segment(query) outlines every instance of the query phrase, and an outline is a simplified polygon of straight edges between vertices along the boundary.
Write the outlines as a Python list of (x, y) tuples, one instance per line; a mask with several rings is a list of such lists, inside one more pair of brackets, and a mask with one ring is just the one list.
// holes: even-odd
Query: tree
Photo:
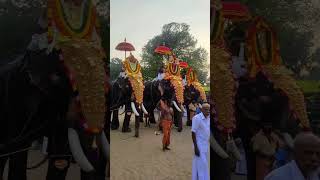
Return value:
[(177, 23), (173, 22), (163, 26), (161, 34), (156, 36), (147, 42), (142, 51), (142, 59), (141, 63), (143, 67), (142, 72), (146, 80), (154, 79), (160, 66), (163, 63), (162, 56), (153, 52), (155, 48), (160, 45), (164, 45), (171, 48), (176, 56), (189, 64), (193, 68), (197, 71), (200, 82), (204, 83), (207, 78), (207, 64), (208, 52), (203, 48), (196, 48), (197, 41), (190, 33), (190, 26), (184, 23)]
[(287, 66), (294, 71), (297, 76), (309, 73), (302, 73), (302, 71), (307, 71), (312, 70), (304, 68), (310, 66), (307, 64), (314, 64), (310, 61), (316, 60), (313, 57), (316, 52), (316, 47), (315, 49), (313, 40), (315, 35), (319, 36), (318, 29), (320, 26), (319, 16), (320, 18), (320, 7), (314, 4), (317, 2), (308, 0), (270, 0), (266, 1), (246, 0), (241, 0), (241, 2), (247, 5), (253, 15), (261, 16), (266, 19), (268, 23), (270, 23), (277, 33), (279, 39), (281, 56)]
[(110, 61), (110, 78), (111, 80), (115, 80), (119, 75), (122, 67), (122, 60), (119, 58), (112, 58)]

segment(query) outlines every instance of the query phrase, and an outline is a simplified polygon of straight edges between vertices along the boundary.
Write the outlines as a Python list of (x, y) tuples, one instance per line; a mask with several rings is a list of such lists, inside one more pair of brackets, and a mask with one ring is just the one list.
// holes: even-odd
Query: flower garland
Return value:
[[(246, 33), (246, 37), (247, 41), (246, 40), (248, 54), (248, 58), (249, 72), (250, 77), (255, 77), (256, 74), (262, 69), (262, 65), (272, 64), (273, 65), (280, 65), (281, 63), (280, 55), (279, 50), (279, 44), (277, 40), (276, 35), (275, 33), (267, 23), (260, 17), (256, 17), (251, 25), (248, 29)], [(268, 34), (270, 34), (269, 39), (266, 40), (270, 42), (270, 47), (267, 49), (268, 57), (263, 57), (261, 48), (259, 45), (257, 36), (259, 32), (263, 32), (264, 31)]]
[(170, 80), (170, 81), (174, 88), (177, 101), (179, 104), (183, 104), (184, 102), (184, 87), (182, 82), (182, 78), (179, 76), (173, 75), (169, 73), (165, 73), (165, 75), (164, 79), (169, 80)]
[(195, 89), (200, 92), (200, 96), (202, 100), (202, 101), (206, 101), (206, 96), (203, 86), (199, 82), (195, 71), (191, 68), (190, 67), (187, 73), (187, 82), (188, 86), (194, 86)]
[(301, 126), (306, 129), (310, 128), (310, 124), (309, 122), (305, 104), (304, 95), (301, 88), (298, 86), (294, 78), (292, 78), (287, 69), (283, 66), (279, 66), (267, 65), (268, 66), (263, 66), (263, 69), (270, 81), (271, 80), (274, 84), (275, 88), (278, 88), (285, 92), (289, 100), (289, 104), (290, 108), (294, 113), (294, 114), (299, 121)]
[(177, 65), (174, 61), (172, 62), (168, 62), (166, 66), (166, 71), (164, 79), (170, 80), (171, 83), (174, 87), (176, 98), (178, 102), (178, 103), (182, 104), (184, 101), (184, 87), (182, 81), (182, 79), (180, 75), (180, 68), (178, 63)]
[(141, 71), (141, 66), (137, 61), (136, 63), (136, 67), (137, 68), (133, 69), (128, 58), (123, 62), (125, 68), (125, 72), (129, 78), (130, 83), (133, 90), (134, 95), (137, 103), (140, 104), (144, 103), (143, 102), (143, 96), (144, 88), (143, 79)]
[(80, 114), (81, 119), (80, 123), (85, 130), (85, 131), (93, 133), (101, 132), (103, 128), (104, 124), (104, 119), (106, 107), (106, 98), (105, 94), (107, 90), (106, 77), (104, 67), (104, 63), (102, 59), (103, 55), (101, 54), (99, 50), (93, 47), (85, 41), (78, 40), (67, 43), (61, 45), (62, 51), (62, 55), (59, 59), (63, 59), (64, 65), (70, 81), (74, 90), (79, 92), (78, 100), (78, 107)]
[(83, 14), (82, 14), (84, 18), (82, 18), (81, 26), (78, 28), (74, 28), (67, 19), (66, 13), (63, 9), (63, 4), (62, 6), (61, 0), (49, 0), (48, 3), (48, 11), (47, 9), (48, 17), (48, 36), (49, 42), (52, 41), (54, 28), (57, 28), (59, 32), (62, 37), (60, 38), (83, 38), (87, 39), (91, 38), (94, 28), (95, 27), (99, 26), (98, 21), (96, 15), (96, 10), (91, 0), (86, 0), (84, 3), (84, 9)]
[(211, 81), (211, 86), (213, 103), (216, 114), (215, 122), (216, 122), (218, 129), (226, 133), (232, 133), (236, 126), (235, 119), (235, 113), (234, 102), (236, 90), (236, 82), (233, 75), (231, 67), (231, 56), (226, 50), (221, 48), (211, 47), (211, 54), (216, 54), (213, 56), (211, 56), (211, 75), (210, 73)]

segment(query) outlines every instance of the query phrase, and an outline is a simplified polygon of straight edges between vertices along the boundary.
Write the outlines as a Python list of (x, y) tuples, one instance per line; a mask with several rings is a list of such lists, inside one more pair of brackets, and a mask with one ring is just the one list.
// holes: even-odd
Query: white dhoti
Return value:
[(209, 174), (208, 157), (208, 152), (200, 152), (200, 157), (199, 157), (195, 155), (194, 156), (192, 164), (192, 180), (208, 180), (210, 179)]

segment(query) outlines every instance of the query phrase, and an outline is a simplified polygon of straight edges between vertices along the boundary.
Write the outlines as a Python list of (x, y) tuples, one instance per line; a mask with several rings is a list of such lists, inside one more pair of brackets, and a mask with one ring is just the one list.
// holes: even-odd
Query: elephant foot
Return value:
[(135, 137), (138, 138), (139, 137), (139, 133), (135, 133)]
[(118, 125), (111, 125), (111, 130), (116, 130), (120, 127)]
[(182, 128), (178, 128), (177, 132), (178, 130), (178, 132), (182, 132)]
[(127, 128), (126, 130), (126, 128), (122, 128), (122, 132), (124, 133), (128, 133), (132, 131), (131, 128)]
[(192, 121), (188, 120), (186, 124), (188, 126), (192, 126)]

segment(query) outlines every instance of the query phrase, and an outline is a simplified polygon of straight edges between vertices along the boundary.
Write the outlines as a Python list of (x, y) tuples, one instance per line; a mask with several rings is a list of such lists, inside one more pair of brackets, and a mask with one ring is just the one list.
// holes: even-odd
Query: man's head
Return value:
[(209, 103), (206, 102), (202, 104), (202, 106), (201, 110), (205, 117), (209, 116), (210, 114), (210, 107)]
[(307, 174), (315, 170), (320, 167), (320, 138), (311, 133), (302, 133), (298, 135), (297, 135), (294, 142), (294, 154), (295, 160), (297, 163), (300, 169), (303, 174)]

